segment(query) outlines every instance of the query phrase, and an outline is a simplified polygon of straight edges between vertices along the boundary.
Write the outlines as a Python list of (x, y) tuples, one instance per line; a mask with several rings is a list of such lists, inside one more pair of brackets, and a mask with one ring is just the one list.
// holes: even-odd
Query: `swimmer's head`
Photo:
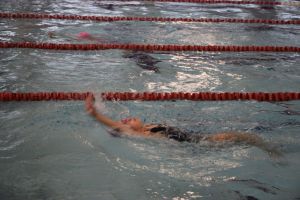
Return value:
[(77, 37), (81, 39), (88, 39), (92, 38), (92, 35), (90, 33), (86, 32), (81, 32), (77, 34)]
[(143, 125), (142, 121), (138, 118), (133, 117), (131, 118), (126, 118), (121, 120), (122, 123), (127, 125), (131, 127), (134, 130), (140, 130), (143, 126)]
[(55, 33), (52, 31), (50, 31), (47, 33), (49, 38), (55, 38)]

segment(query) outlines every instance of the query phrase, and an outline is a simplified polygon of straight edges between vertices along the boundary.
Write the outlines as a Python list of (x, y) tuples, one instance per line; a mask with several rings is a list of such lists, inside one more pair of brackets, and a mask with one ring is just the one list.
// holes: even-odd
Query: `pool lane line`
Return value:
[(90, 21), (105, 22), (128, 21), (136, 21), (159, 22), (183, 22), (192, 23), (190, 22), (197, 23), (239, 23), (262, 24), (268, 24), (277, 25), (282, 24), (289, 25), (300, 25), (300, 19), (286, 20), (261, 19), (249, 19), (227, 18), (179, 18), (147, 17), (138, 17), (112, 16), (114, 17), (106, 16), (90, 16), (74, 15), (54, 14), (32, 13), (18, 13), (0, 12), (0, 18), (15, 19), (47, 19), (70, 20), (79, 20)]
[[(278, 101), (285, 101), (300, 100), (300, 92), (104, 92), (99, 94), (103, 100), (112, 101), (133, 101), (137, 100), (144, 101), (169, 101), (180, 100), (203, 101), (232, 101), (236, 100), (238, 101), (243, 100), (247, 101), (251, 100), (262, 101), (267, 101), (271, 102)], [(0, 92), (0, 101), (6, 102), (7, 101), (70, 101), (72, 100), (83, 101), (90, 95), (98, 95), (97, 93), (87, 92)]]
[(29, 42), (0, 42), (0, 48), (23, 48), (36, 49), (59, 50), (72, 50), (76, 51), (99, 50), (118, 49), (123, 50), (146, 51), (167, 51), (171, 52), (178, 51), (191, 51), (227, 52), (300, 52), (300, 47), (292, 46), (241, 46), (231, 45), (227, 46), (219, 45), (186, 45), (164, 44), (131, 44), (109, 43), (77, 44), (65, 43), (51, 43)]
[[(142, 2), (149, 2), (156, 3), (154, 2), (169, 3), (167, 2), (174, 3), (187, 3), (206, 4), (234, 4), (241, 5), (246, 4), (244, 5), (250, 4), (257, 5), (276, 6), (281, 6), (279, 5), (286, 6), (300, 6), (300, 2), (295, 1), (285, 2), (273, 1), (267, 0), (269, 1), (265, 1), (257, 0), (259, 1), (240, 0), (239, 1), (233, 0), (139, 0)], [(136, 0), (118, 0), (117, 1), (128, 2), (135, 1), (136, 3)], [(106, 3), (110, 1), (105, 0)], [(100, 2), (103, 0), (99, 0)]]

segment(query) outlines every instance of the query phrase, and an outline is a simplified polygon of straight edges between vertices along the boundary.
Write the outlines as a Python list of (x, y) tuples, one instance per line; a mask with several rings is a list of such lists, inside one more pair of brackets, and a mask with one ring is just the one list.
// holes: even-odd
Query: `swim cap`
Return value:
[(78, 33), (77, 37), (80, 38), (84, 38), (82, 39), (87, 38), (91, 38), (92, 37), (90, 33), (86, 32), (81, 32), (79, 33)]

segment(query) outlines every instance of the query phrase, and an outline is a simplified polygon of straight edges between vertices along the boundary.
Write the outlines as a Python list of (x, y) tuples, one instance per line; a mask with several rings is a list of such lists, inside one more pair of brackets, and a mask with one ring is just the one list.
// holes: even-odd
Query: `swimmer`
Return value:
[(137, 136), (157, 138), (166, 138), (181, 142), (199, 143), (201, 141), (207, 141), (215, 143), (229, 142), (233, 143), (244, 144), (255, 146), (267, 152), (271, 156), (280, 156), (281, 154), (278, 150), (271, 146), (267, 143), (263, 141), (263, 139), (256, 135), (247, 133), (231, 132), (218, 133), (213, 135), (204, 135), (188, 133), (183, 131), (178, 128), (164, 125), (160, 124), (145, 124), (138, 118), (134, 117), (123, 119), (120, 121), (116, 121), (98, 112), (94, 106), (94, 100), (95, 100), (93, 95), (89, 95), (86, 99), (85, 103), (86, 111), (92, 116), (100, 122), (108, 127), (121, 134), (132, 136)]
[(150, 70), (148, 71), (153, 71), (157, 73), (159, 73), (159, 68), (155, 65), (160, 62), (162, 61), (156, 59), (149, 55), (144, 53), (145, 52), (133, 51), (126, 51), (123, 55), (124, 58), (129, 58), (135, 61), (137, 65), (143, 69)]
[[(159, 73), (159, 68), (155, 65), (160, 62), (162, 61), (156, 59), (149, 55), (143, 52), (139, 51), (133, 51), (127, 50), (129, 51), (124, 51), (123, 58), (128, 58), (134, 60), (137, 65), (143, 69), (156, 72), (157, 73)], [(51, 38), (55, 38), (59, 36), (68, 37), (68, 38), (73, 40), (74, 39), (80, 41), (90, 41), (102, 43), (108, 42), (103, 39), (103, 38), (95, 36), (87, 32), (80, 32), (77, 34), (61, 34), (51, 31), (52, 32), (48, 32), (48, 37)], [(112, 43), (116, 43), (114, 40)]]
[[(91, 41), (104, 42), (101, 39), (87, 32), (80, 32), (77, 34), (63, 34), (63, 36), (68, 37), (71, 39), (79, 40), (82, 41), (82, 40)], [(61, 35), (61, 34), (56, 33), (56, 32), (51, 31), (49, 32), (48, 33), (48, 37), (51, 38), (55, 38)]]

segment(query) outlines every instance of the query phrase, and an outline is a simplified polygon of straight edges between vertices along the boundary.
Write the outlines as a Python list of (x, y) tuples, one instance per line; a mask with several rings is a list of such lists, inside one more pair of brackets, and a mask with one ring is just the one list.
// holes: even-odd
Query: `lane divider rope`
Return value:
[(107, 44), (100, 43), (94, 44), (74, 44), (56, 43), (22, 42), (0, 42), (0, 48), (27, 48), (34, 49), (69, 50), (96, 50), (119, 49), (125, 50), (146, 51), (202, 51), (225, 52), (300, 52), (300, 47), (290, 46), (238, 46), (232, 45), (228, 46), (216, 45), (204, 45), (206, 46), (198, 45), (175, 45), (165, 44), (167, 45), (159, 44)]
[[(293, 6), (300, 6), (300, 2), (295, 1), (287, 2), (269, 1), (260, 1), (262, 0), (257, 1), (239, 0), (240, 1), (232, 0), (143, 0), (141, 1), (148, 2), (164, 2), (183, 3), (190, 3), (209, 4), (240, 4), (238, 5), (247, 4), (261, 5), (276, 6), (280, 5)], [(126, 0), (128, 2), (135, 1), (137, 0)], [(122, 0), (118, 0), (120, 1)], [(105, 2), (107, 2), (106, 0)]]
[(82, 20), (102, 22), (126, 21), (142, 21), (165, 22), (187, 22), (210, 23), (251, 23), (274, 24), (272, 25), (281, 24), (287, 24), (300, 25), (300, 19), (288, 20), (284, 20), (262, 19), (248, 19), (226, 18), (174, 18), (152, 17), (130, 17), (116, 16), (112, 17), (106, 16), (88, 16), (74, 15), (52, 14), (30, 13), (14, 13), (0, 12), (0, 18), (19, 19), (48, 19), (71, 20)]
[[(164, 101), (181, 100), (204, 101), (221, 101), (244, 100), (269, 101), (283, 101), (300, 100), (300, 92), (234, 92), (169, 92), (171, 93), (165, 92), (102, 92), (101, 95), (102, 99), (109, 101), (117, 100), (118, 101), (130, 101), (134, 100), (149, 101)], [(17, 92), (0, 92), (0, 101), (40, 101), (77, 100), (82, 101), (86, 99), (89, 95), (95, 95), (91, 92), (37, 92), (35, 93), (31, 92), (25, 93)]]

